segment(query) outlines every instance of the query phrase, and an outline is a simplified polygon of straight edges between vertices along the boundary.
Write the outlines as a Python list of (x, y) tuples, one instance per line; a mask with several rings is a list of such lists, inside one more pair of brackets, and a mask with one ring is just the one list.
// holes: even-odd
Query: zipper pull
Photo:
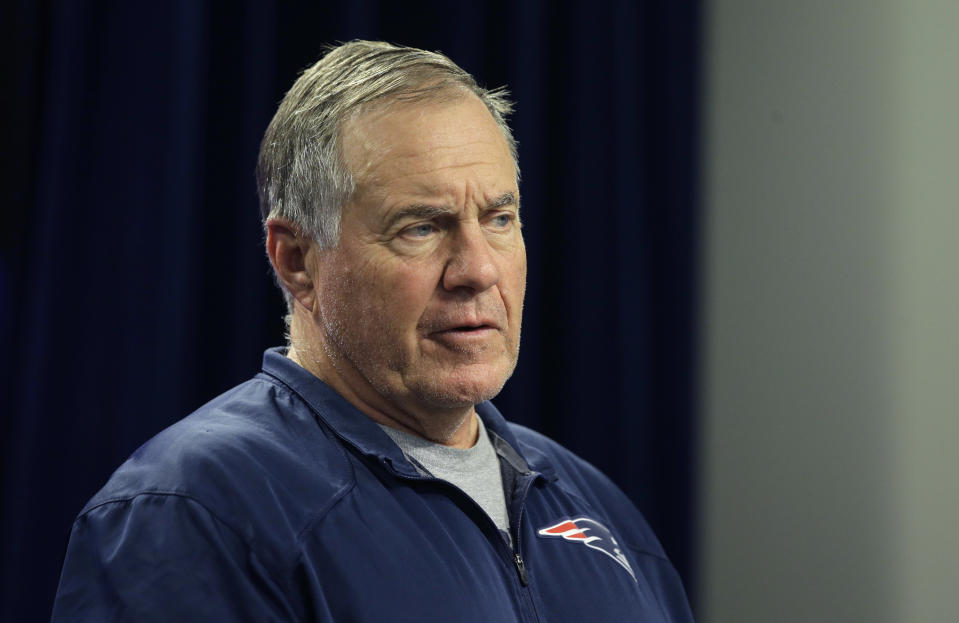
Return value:
[(514, 553), (514, 562), (520, 578), (521, 582), (524, 587), (529, 585), (529, 577), (523, 560), (519, 553)]

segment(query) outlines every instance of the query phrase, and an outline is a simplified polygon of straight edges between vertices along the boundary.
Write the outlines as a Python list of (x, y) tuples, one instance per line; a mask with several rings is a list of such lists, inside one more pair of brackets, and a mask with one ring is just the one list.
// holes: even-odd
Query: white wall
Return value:
[(699, 617), (704, 622), (864, 621), (959, 621), (959, 264), (959, 1), (712, 1), (706, 22), (705, 181), (704, 427), (702, 477), (703, 571)]

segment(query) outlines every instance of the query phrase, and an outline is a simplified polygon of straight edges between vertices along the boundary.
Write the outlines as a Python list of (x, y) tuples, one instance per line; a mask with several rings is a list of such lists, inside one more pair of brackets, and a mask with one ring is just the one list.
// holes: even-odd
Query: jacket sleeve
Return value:
[(235, 531), (194, 500), (174, 494), (143, 494), (130, 499), (108, 502), (86, 511), (74, 523), (51, 619), (57, 621), (288, 621), (298, 618), (285, 598), (281, 580), (267, 570), (263, 562)]

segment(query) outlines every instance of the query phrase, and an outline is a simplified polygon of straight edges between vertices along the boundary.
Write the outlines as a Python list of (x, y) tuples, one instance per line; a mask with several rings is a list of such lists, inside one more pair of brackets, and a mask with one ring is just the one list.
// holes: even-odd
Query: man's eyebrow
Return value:
[(487, 204), (486, 210), (491, 210), (508, 206), (512, 206), (515, 205), (518, 209), (518, 205), (514, 192), (506, 192)]
[[(397, 223), (404, 220), (414, 220), (435, 218), (452, 214), (453, 210), (449, 207), (424, 204), (411, 204), (398, 209), (387, 217), (385, 229), (390, 229)], [(485, 206), (484, 210), (492, 210), (508, 206), (517, 205), (515, 193), (511, 192), (506, 192), (494, 199)]]
[(386, 229), (392, 228), (399, 221), (410, 219), (429, 219), (451, 214), (453, 209), (443, 206), (437, 206), (422, 204), (415, 204), (406, 206), (397, 210), (390, 215), (386, 222)]

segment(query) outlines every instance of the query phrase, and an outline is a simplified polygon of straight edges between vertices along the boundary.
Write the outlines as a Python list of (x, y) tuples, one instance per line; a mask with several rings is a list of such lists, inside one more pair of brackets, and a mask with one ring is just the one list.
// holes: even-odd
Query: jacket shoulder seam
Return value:
[(127, 495), (111, 497), (96, 504), (84, 510), (73, 523), (75, 524), (95, 510), (102, 507), (132, 501), (137, 498), (149, 496), (180, 498), (197, 506), (217, 522), (225, 527), (249, 550), (255, 553), (265, 562), (270, 557), (264, 557), (257, 547), (253, 546), (231, 523), (223, 518), (202, 501), (194, 496), (180, 491), (162, 490), (145, 490)]

